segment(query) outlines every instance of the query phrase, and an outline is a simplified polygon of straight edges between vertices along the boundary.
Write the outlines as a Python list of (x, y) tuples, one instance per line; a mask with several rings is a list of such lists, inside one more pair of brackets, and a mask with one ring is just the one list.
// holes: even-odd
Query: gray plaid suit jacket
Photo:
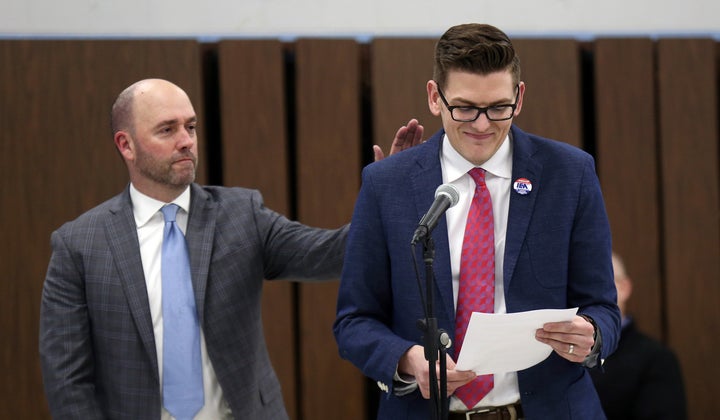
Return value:
[[(52, 253), (42, 293), (39, 346), (45, 391), (52, 418), (160, 419), (161, 399), (156, 352), (150, 311), (129, 190), (122, 193), (64, 225), (51, 235)], [(195, 297), (209, 355), (226, 399), (236, 418), (261, 419), (287, 419), (279, 383), (269, 360), (261, 320), (261, 297), (263, 280), (287, 277), (314, 279), (337, 277), (340, 273), (347, 229), (328, 230), (306, 227), (264, 207), (260, 192), (241, 188), (203, 187), (193, 184), (187, 232)]]

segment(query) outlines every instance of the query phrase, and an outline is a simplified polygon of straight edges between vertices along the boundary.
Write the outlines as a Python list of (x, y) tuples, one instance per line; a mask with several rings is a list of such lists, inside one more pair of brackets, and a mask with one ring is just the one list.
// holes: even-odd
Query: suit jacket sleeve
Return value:
[(40, 353), (45, 391), (50, 410), (54, 418), (70, 418), (99, 419), (103, 418), (100, 406), (95, 399), (94, 366), (89, 320), (80, 262), (76, 261), (61, 232), (57, 231), (51, 235), (52, 254), (42, 294), (40, 321)]
[[(407, 227), (398, 226), (410, 221), (394, 219), (395, 226), (387, 231), (383, 225), (388, 220), (383, 213), (394, 206), (387, 199), (393, 195), (388, 185), (376, 185), (367, 168), (363, 172), (362, 186), (357, 201), (348, 238), (348, 243), (338, 299), (336, 320), (334, 330), (341, 357), (349, 360), (370, 377), (390, 386), (400, 358), (416, 341), (420, 334), (419, 330), (414, 326), (409, 330), (393, 322), (395, 301), (393, 287), (390, 278), (396, 262), (392, 262), (388, 250), (385, 235), (397, 235), (398, 230), (412, 232), (412, 224)], [(403, 236), (407, 238), (408, 259), (410, 254), (410, 233)], [(413, 291), (416, 284), (412, 283), (404, 286)], [(418, 303), (409, 307), (422, 308)], [(415, 293), (403, 293), (412, 297)]]
[[(598, 359), (603, 360), (616, 349), (620, 334), (620, 315), (616, 303), (616, 294), (614, 283), (607, 281), (602, 282), (598, 279), (612, 279), (612, 274), (610, 260), (611, 238), (602, 195), (592, 159), (588, 156), (583, 169), (581, 195), (571, 236), (570, 269), (569, 278), (574, 280), (569, 283), (568, 294), (571, 306), (580, 306), (580, 313), (591, 317), (597, 325), (598, 333), (601, 337), (601, 347), (598, 354)], [(593, 367), (602, 367), (599, 362)], [(606, 261), (605, 265), (595, 261)]]
[(266, 279), (286, 278), (305, 279), (309, 280), (338, 278), (341, 273), (348, 225), (337, 229), (324, 229), (307, 226), (295, 221), (290, 221), (284, 216), (265, 207), (260, 192), (252, 190), (250, 200), (257, 228), (258, 240), (262, 243), (264, 268), (264, 275)]

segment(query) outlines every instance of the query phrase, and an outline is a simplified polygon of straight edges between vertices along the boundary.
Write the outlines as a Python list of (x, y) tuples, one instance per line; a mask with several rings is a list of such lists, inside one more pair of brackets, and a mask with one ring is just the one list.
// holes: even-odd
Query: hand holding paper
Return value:
[(549, 345), (542, 343), (535, 338), (535, 331), (548, 322), (558, 322), (571, 321), (577, 313), (578, 307), (567, 309), (547, 309), (505, 314), (489, 314), (476, 312), (472, 314), (461, 352), (458, 358), (456, 370), (472, 370), (478, 375), (499, 373), (523, 370), (536, 364), (547, 358), (553, 350)]

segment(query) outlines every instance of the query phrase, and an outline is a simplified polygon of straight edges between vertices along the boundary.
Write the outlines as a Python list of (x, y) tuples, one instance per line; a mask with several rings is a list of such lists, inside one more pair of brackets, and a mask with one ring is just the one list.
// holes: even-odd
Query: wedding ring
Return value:
[(572, 344), (569, 345), (568, 354), (573, 354), (574, 350), (574, 345)]

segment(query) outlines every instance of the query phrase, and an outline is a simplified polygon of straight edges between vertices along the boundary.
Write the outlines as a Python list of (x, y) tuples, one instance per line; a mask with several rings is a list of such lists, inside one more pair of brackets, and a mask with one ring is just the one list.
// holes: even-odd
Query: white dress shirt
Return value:
[[(161, 202), (141, 193), (131, 184), (130, 191), (137, 231), (153, 326), (159, 371), (160, 385), (160, 391), (162, 395), (163, 345), (162, 288), (161, 275), (161, 253), (163, 237), (164, 219), (160, 209), (168, 203)], [(207, 353), (205, 338), (201, 327), (201, 351), (205, 404), (195, 417), (195, 420), (233, 419), (230, 408), (223, 397), (223, 393)], [(182, 232), (186, 232), (190, 202), (190, 189), (188, 188), (172, 202), (180, 206), (176, 218), (176, 222)], [(161, 420), (173, 420), (170, 414), (163, 406)]]
[[(505, 244), (512, 179), (512, 142), (507, 136), (495, 154), (480, 167), (486, 171), (485, 181), (492, 200), (494, 227), (495, 255), (495, 313), (507, 313), (504, 295), (503, 274)], [(441, 155), (441, 164), (443, 183), (451, 183), (458, 188), (460, 195), (458, 203), (446, 212), (453, 287), (454, 304), (457, 305), (461, 253), (467, 216), (475, 189), (475, 182), (467, 172), (475, 167), (455, 150), (445, 134)], [(494, 374), (494, 387), (475, 407), (496, 407), (514, 403), (520, 400), (517, 376), (516, 372)], [(474, 407), (465, 407), (464, 403), (453, 395), (450, 400), (450, 411), (466, 411)]]

